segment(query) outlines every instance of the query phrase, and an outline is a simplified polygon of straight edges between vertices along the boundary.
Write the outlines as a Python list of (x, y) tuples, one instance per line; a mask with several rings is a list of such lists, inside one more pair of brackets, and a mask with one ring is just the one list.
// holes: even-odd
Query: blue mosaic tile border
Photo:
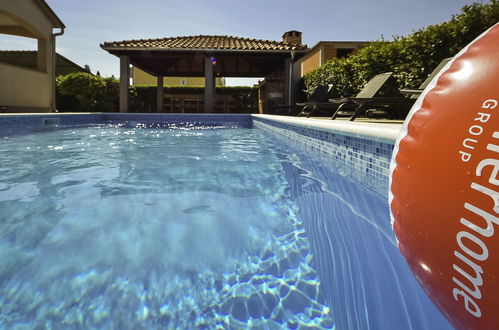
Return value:
[[(0, 129), (14, 129), (16, 128), (21, 129), (26, 128), (41, 127), (49, 125), (78, 125), (93, 124), (102, 122), (103, 114), (75, 114), (67, 115), (47, 114), (25, 115), (0, 115)], [(56, 120), (57, 124), (53, 121)]]
[(306, 148), (317, 153), (323, 159), (334, 162), (334, 166), (344, 174), (349, 176), (360, 182), (367, 187), (386, 198), (388, 193), (389, 175), (389, 170), (392, 152), (394, 147), (394, 143), (361, 137), (353, 136), (341, 132), (331, 131), (285, 123), (261, 118), (253, 118), (253, 127), (271, 132), (288, 140), (296, 141), (301, 144)]
[(185, 126), (185, 125), (198, 126), (202, 125), (207, 126), (223, 127), (246, 128), (252, 128), (252, 122), (251, 115), (247, 114), (143, 114), (121, 113), (103, 114), (103, 120), (107, 122), (118, 123), (130, 123), (157, 124)]
[(223, 127), (252, 128), (252, 122), (250, 114), (225, 114), (221, 115), (213, 114), (145, 114), (123, 113), (74, 114), (66, 114), (46, 113), (48, 114), (22, 115), (0, 115), (0, 129), (15, 129), (40, 128), (58, 125), (62, 126), (67, 125), (85, 125), (109, 123), (138, 124), (160, 125), (195, 126), (199, 125)]

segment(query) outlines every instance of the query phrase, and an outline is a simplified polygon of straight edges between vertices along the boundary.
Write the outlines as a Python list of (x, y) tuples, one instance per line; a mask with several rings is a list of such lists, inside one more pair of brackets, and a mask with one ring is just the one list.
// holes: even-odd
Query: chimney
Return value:
[(292, 31), (285, 32), (282, 37), (283, 38), (283, 42), (287, 43), (296, 44), (301, 44), (302, 40), (302, 33), (298, 31), (294, 30), (290, 30)]

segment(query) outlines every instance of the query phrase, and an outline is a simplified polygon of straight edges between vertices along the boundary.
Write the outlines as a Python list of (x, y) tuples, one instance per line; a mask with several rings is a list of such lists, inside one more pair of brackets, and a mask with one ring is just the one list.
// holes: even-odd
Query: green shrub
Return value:
[(499, 21), (499, 0), (491, 0), (490, 4), (481, 4), (477, 3), (463, 7), (460, 14), (454, 16), (447, 22), (418, 30), (405, 37), (396, 36), (393, 41), (389, 42), (382, 40), (374, 42), (348, 57), (332, 59), (316, 70), (307, 74), (303, 78), (307, 92), (311, 92), (319, 85), (332, 84), (335, 96), (346, 96), (355, 95), (367, 81), (377, 74), (389, 71), (394, 72), (394, 78), (384, 92), (388, 94), (393, 94), (403, 87), (410, 87), (414, 88), (420, 85), (439, 63), (444, 58), (453, 56), (484, 31)]
[(104, 78), (87, 73), (79, 72), (57, 77), (57, 107), (59, 111), (66, 111), (81, 112), (87, 111), (110, 112), (117, 111), (119, 102), (119, 85), (118, 80), (113, 77)]
[[(61, 76), (57, 77), (57, 107), (59, 111), (66, 112), (85, 112), (89, 111), (104, 112), (115, 112), (119, 111), (119, 81), (113, 77), (105, 78), (87, 73), (73, 73), (65, 76)], [(216, 87), (215, 93), (219, 95), (231, 95), (235, 101), (235, 106), (238, 111), (245, 112), (253, 112), (257, 110), (258, 98), (258, 89), (254, 87), (246, 87)], [(130, 86), (130, 103), (131, 111), (136, 112), (156, 112), (156, 99), (157, 86)], [(204, 87), (198, 86), (168, 86), (164, 88), (164, 94), (183, 95), (187, 94), (204, 95)]]

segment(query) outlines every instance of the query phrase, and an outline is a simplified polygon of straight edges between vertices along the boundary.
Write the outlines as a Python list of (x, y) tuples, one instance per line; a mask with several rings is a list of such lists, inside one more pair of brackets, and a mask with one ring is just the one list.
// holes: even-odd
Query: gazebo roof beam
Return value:
[(175, 49), (164, 47), (166, 48), (148, 47), (104, 47), (102, 48), (110, 52), (118, 51), (119, 52), (142, 51), (155, 52), (183, 52), (212, 54), (221, 53), (240, 53), (247, 54), (249, 53), (266, 54), (270, 55), (273, 54), (279, 55), (288, 54), (291, 56), (291, 52), (294, 52), (296, 54), (306, 54), (308, 50), (262, 50), (226, 49), (211, 49), (189, 48), (179, 48)]

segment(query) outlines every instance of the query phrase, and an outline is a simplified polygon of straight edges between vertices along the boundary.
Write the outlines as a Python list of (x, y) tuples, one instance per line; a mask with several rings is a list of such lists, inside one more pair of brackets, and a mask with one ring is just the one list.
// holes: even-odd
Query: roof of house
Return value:
[[(23, 66), (32, 68), (36, 68), (36, 61), (37, 51), (25, 50), (0, 50), (0, 62), (4, 62)], [(84, 72), (88, 72), (86, 69), (77, 64), (56, 52), (57, 56), (56, 65), (59, 69), (65, 67), (70, 67), (78, 71)], [(27, 60), (22, 61), (23, 58)]]
[(35, 0), (34, 2), (36, 3), (47, 16), (52, 22), (56, 28), (65, 28), (65, 25), (50, 7), (44, 0)]
[(172, 37), (168, 38), (131, 40), (108, 42), (101, 44), (101, 47), (106, 50), (141, 50), (145, 49), (150, 50), (190, 50), (194, 49), (219, 50), (234, 50), (238, 51), (242, 50), (251, 51), (280, 51), (303, 50), (307, 49), (307, 45), (299, 44), (286, 43), (282, 41), (275, 41), (227, 36), (207, 35), (200, 35), (196, 36)]

